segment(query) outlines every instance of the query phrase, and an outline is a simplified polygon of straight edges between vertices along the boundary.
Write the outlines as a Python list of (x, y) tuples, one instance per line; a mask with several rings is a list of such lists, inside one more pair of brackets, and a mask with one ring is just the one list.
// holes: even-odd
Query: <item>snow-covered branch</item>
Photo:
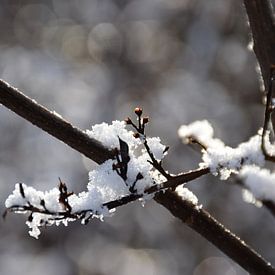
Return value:
[(272, 155), (274, 154), (274, 145), (271, 144), (269, 138), (269, 131), (265, 131), (265, 135), (263, 138), (263, 129), (259, 130), (258, 134), (252, 137), (247, 141), (239, 144), (235, 149), (225, 145), (220, 139), (214, 138), (214, 132), (213, 128), (209, 122), (205, 120), (201, 121), (196, 121), (188, 125), (183, 125), (180, 127), (178, 132), (179, 136), (185, 144), (195, 143), (200, 144), (202, 153), (202, 162), (200, 163), (200, 167), (208, 167), (213, 175), (219, 176), (221, 180), (225, 180), (229, 178), (231, 174), (238, 175), (238, 179), (234, 181), (247, 191), (243, 193), (245, 201), (254, 204), (258, 206), (265, 205), (271, 212), (274, 216), (275, 202), (275, 197), (274, 193), (275, 187), (275, 178), (269, 170), (260, 168), (265, 165), (265, 160), (270, 160), (270, 159), (263, 150), (263, 140), (265, 145), (266, 150)]
[[(179, 185), (201, 176), (209, 172), (209, 169), (203, 168), (185, 173), (177, 176), (172, 176), (165, 172), (161, 164), (161, 161), (167, 153), (167, 147), (160, 143), (160, 138), (147, 138), (144, 131), (145, 126), (141, 121), (139, 124), (139, 137), (135, 133), (126, 129), (126, 123), (123, 121), (115, 121), (110, 125), (104, 123), (93, 126), (91, 130), (86, 131), (89, 136), (101, 141), (104, 146), (117, 152), (115, 158), (106, 161), (94, 170), (89, 172), (89, 182), (86, 191), (81, 192), (80, 194), (68, 193), (66, 185), (60, 180), (59, 188), (55, 188), (49, 191), (43, 192), (37, 190), (24, 184), (16, 184), (15, 189), (6, 201), (6, 206), (8, 211), (26, 214), (30, 215), (26, 224), (31, 228), (30, 235), (37, 238), (40, 233), (39, 227), (46, 225), (58, 224), (62, 221), (66, 226), (69, 221), (81, 220), (85, 225), (91, 218), (96, 217), (101, 219), (112, 214), (117, 207), (135, 200), (139, 199), (143, 201), (153, 198), (155, 193), (170, 188), (175, 188)], [(185, 187), (182, 194), (192, 194)], [(194, 201), (194, 195), (192, 195), (192, 201)], [(141, 120), (140, 115), (137, 119)], [(131, 124), (136, 127), (134, 123)]]

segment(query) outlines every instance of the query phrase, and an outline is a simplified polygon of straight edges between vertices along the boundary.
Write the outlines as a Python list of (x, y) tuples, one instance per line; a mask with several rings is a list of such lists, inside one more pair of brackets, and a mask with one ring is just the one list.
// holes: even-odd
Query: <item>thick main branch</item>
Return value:
[(270, 264), (266, 263), (264, 259), (237, 236), (229, 231), (226, 227), (213, 218), (209, 213), (202, 208), (196, 207), (189, 202), (185, 201), (174, 192), (169, 191), (164, 194), (160, 193), (155, 197), (155, 200), (166, 208), (175, 216), (182, 220), (186, 224), (213, 244), (250, 273), (253, 274), (275, 274), (274, 268)]

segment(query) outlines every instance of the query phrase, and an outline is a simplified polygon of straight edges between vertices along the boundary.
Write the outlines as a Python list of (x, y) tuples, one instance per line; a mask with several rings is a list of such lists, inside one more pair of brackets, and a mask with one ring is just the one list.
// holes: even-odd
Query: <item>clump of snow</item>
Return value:
[(224, 144), (221, 140), (214, 138), (213, 139), (214, 132), (213, 128), (210, 123), (206, 120), (201, 120), (203, 121), (196, 121), (188, 125), (182, 125), (178, 130), (178, 134), (179, 136), (185, 144), (189, 143), (189, 139), (192, 138), (196, 139), (198, 141), (208, 148), (215, 148), (224, 146)]
[(129, 146), (134, 147), (138, 146), (142, 142), (140, 140), (133, 137), (133, 132), (126, 129), (126, 125), (124, 121), (113, 121), (111, 125), (110, 125), (106, 123), (97, 124), (93, 126), (92, 125), (92, 130), (86, 130), (86, 134), (87, 133), (89, 137), (93, 138), (99, 141), (104, 145), (112, 149), (117, 148), (119, 148), (119, 142), (118, 137), (127, 143)]
[(240, 172), (239, 176), (243, 181), (244, 186), (251, 192), (256, 199), (261, 200), (267, 200), (275, 202), (275, 173), (271, 173), (269, 170), (265, 169), (261, 169), (261, 168), (254, 165), (250, 165), (252, 166), (245, 166)]
[[(109, 210), (104, 204), (111, 201), (117, 200), (124, 196), (131, 194), (130, 189), (133, 186), (136, 193), (144, 195), (143, 201), (153, 197), (144, 194), (144, 190), (155, 184), (160, 184), (166, 180), (148, 161), (150, 158), (147, 152), (142, 148), (144, 140), (133, 137), (133, 131), (128, 131), (125, 127), (125, 123), (120, 121), (115, 121), (110, 125), (104, 123), (93, 126), (91, 131), (85, 131), (89, 136), (100, 141), (106, 146), (110, 148), (119, 148), (119, 138), (128, 144), (130, 161), (127, 166), (127, 178), (124, 182), (112, 165), (117, 164), (117, 159), (112, 160), (108, 160), (93, 170), (89, 172), (89, 181), (87, 186), (87, 190), (77, 194), (71, 194), (67, 199), (70, 206), (70, 214), (75, 215), (79, 215), (85, 213), (83, 219), (85, 222), (86, 214), (103, 219), (103, 217), (110, 216), (115, 209)], [(59, 224), (60, 220), (54, 219), (69, 210), (60, 201), (60, 191), (57, 187), (49, 191), (43, 192), (37, 190), (24, 184), (16, 184), (13, 192), (7, 199), (5, 204), (7, 208), (24, 209), (31, 207), (37, 209), (32, 214), (31, 218), (26, 223), (30, 229), (29, 234), (37, 239), (40, 233), (39, 226), (46, 225)], [(164, 156), (165, 147), (158, 137), (147, 138), (147, 141), (151, 151), (157, 160), (161, 160)], [(66, 225), (68, 221), (72, 221), (76, 219), (63, 217), (61, 221)]]
[[(23, 190), (23, 194), (21, 193), (20, 188), (20, 184), (16, 184), (13, 192), (7, 199), (5, 203), (6, 208), (15, 207), (27, 207), (31, 206), (41, 210), (42, 212), (46, 209), (50, 212), (55, 213), (63, 211), (63, 205), (59, 201), (59, 196), (60, 192), (57, 188), (53, 188), (52, 190), (44, 192), (36, 190), (35, 188), (27, 186), (26, 184), (21, 184)], [(55, 223), (51, 220), (52, 216), (40, 213), (33, 213), (30, 221), (29, 219), (26, 223), (30, 229), (29, 234), (33, 237), (37, 238), (40, 234), (39, 226), (47, 224), (51, 224)]]
[[(179, 128), (178, 133), (184, 143), (188, 143), (190, 138), (193, 138), (204, 145), (207, 149), (203, 151), (202, 159), (203, 161), (200, 165), (200, 167), (209, 167), (212, 174), (216, 176), (219, 175), (222, 180), (227, 180), (232, 173), (238, 173), (242, 166), (253, 164), (260, 166), (264, 165), (265, 158), (262, 152), (261, 145), (261, 135), (262, 130), (260, 130), (258, 134), (250, 138), (249, 141), (242, 143), (236, 148), (232, 148), (224, 145), (222, 141), (214, 137), (214, 132), (210, 123), (205, 120), (200, 121), (196, 121), (188, 125), (183, 125)], [(267, 133), (266, 139), (267, 151), (275, 153), (275, 147), (269, 143), (269, 133)]]
[(245, 165), (255, 164), (260, 166), (264, 166), (265, 158), (261, 149), (261, 137), (258, 135), (250, 138), (249, 141), (242, 143), (236, 148), (232, 148), (227, 146), (216, 148), (210, 148), (205, 152), (204, 152), (202, 157), (203, 163), (199, 164), (203, 167), (209, 167), (211, 172), (215, 175), (220, 175), (221, 180), (225, 180), (233, 173), (238, 173), (242, 166)]
[(261, 201), (256, 199), (254, 195), (248, 190), (247, 189), (243, 189), (242, 191), (242, 195), (243, 199), (246, 203), (252, 204), (259, 208), (262, 207), (262, 203)]
[(159, 137), (152, 137), (147, 139), (147, 143), (151, 151), (156, 159), (159, 160), (163, 159), (166, 153), (164, 153), (164, 152), (166, 148), (167, 147), (162, 144), (161, 145), (161, 141)]
[(198, 199), (195, 194), (188, 189), (188, 188), (182, 186), (184, 185), (181, 185), (177, 187), (175, 191), (176, 191), (176, 192), (182, 199), (192, 203), (193, 205), (197, 205), (198, 203)]
[(53, 188), (52, 190), (44, 192), (40, 191), (37, 191), (35, 188), (27, 186), (26, 184), (22, 184), (22, 187), (24, 191), (24, 198), (22, 195), (20, 191), (20, 184), (16, 184), (15, 189), (12, 194), (8, 197), (5, 203), (6, 208), (9, 208), (13, 206), (21, 206), (25, 205), (26, 206), (30, 204), (41, 209), (44, 209), (40, 201), (44, 201), (45, 205), (45, 206), (49, 211), (53, 212), (57, 212), (62, 210), (62, 208), (59, 202), (59, 191), (57, 188)]

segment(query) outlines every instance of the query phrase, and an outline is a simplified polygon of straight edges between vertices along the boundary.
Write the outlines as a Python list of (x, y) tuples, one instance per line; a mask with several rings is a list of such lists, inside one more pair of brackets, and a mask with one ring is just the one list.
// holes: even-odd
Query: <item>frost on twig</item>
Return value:
[(184, 125), (180, 127), (178, 133), (183, 142), (189, 144), (194, 143), (200, 145), (202, 152), (202, 162), (199, 167), (208, 167), (213, 175), (218, 176), (223, 180), (228, 179), (232, 173), (237, 174), (241, 184), (246, 190), (243, 194), (244, 200), (248, 202), (253, 203), (258, 206), (265, 205), (275, 217), (275, 178), (274, 173), (262, 168), (265, 164), (265, 160), (275, 162), (275, 145), (270, 142), (270, 138), (274, 140), (274, 132), (271, 118), (274, 111), (275, 102), (273, 96), (275, 76), (275, 66), (271, 65), (269, 73), (269, 85), (266, 93), (264, 121), (263, 128), (258, 131), (258, 134), (252, 137), (246, 142), (241, 143), (235, 149), (225, 145), (221, 140), (214, 138), (214, 132), (212, 126), (206, 120), (194, 122), (188, 125)]
[(227, 146), (220, 140), (213, 137), (214, 133), (213, 129), (210, 123), (205, 120), (193, 122), (189, 125), (185, 125), (181, 126), (178, 132), (181, 139), (186, 143), (191, 139), (192, 143), (195, 139), (198, 143), (203, 144), (202, 157), (203, 162), (199, 165), (202, 167), (209, 167), (212, 174), (219, 177), (223, 180), (227, 180), (232, 173), (238, 174), (241, 168), (246, 165), (253, 164), (263, 166), (265, 159), (261, 149), (261, 131), (256, 135), (252, 137), (247, 141), (240, 144), (235, 148)]
[(178, 130), (178, 134), (179, 136), (185, 144), (195, 143), (201, 145), (202, 149), (206, 150), (208, 148), (213, 148), (224, 147), (224, 143), (221, 140), (214, 138), (214, 132), (213, 128), (210, 123), (206, 120), (201, 120), (203, 121), (196, 121), (188, 125), (182, 125)]
[(213, 175), (219, 176), (221, 180), (225, 180), (229, 178), (231, 174), (239, 175), (238, 177), (241, 181), (243, 186), (247, 191), (243, 193), (245, 201), (253, 203), (258, 206), (264, 204), (273, 212), (275, 208), (275, 175), (269, 171), (270, 170), (259, 168), (265, 166), (266, 155), (262, 147), (263, 141), (269, 153), (274, 154), (275, 150), (274, 145), (270, 143), (269, 135), (271, 135), (267, 129), (265, 132), (265, 136), (263, 136), (263, 129), (259, 130), (258, 134), (252, 137), (247, 141), (239, 144), (235, 149), (225, 145), (221, 140), (214, 138), (214, 132), (210, 123), (205, 120), (194, 122), (188, 125), (184, 125), (180, 127), (178, 133), (183, 142), (188, 144), (191, 143), (201, 144), (202, 152), (202, 162), (200, 163), (200, 167), (208, 167)]
[[(138, 118), (138, 126), (134, 122), (129, 123), (129, 118), (125, 122), (115, 121), (110, 125), (104, 123), (93, 126), (91, 130), (85, 132), (91, 137), (101, 141), (107, 147), (116, 151), (115, 158), (106, 161), (95, 169), (89, 172), (89, 179), (87, 190), (77, 194), (68, 191), (66, 185), (60, 180), (59, 187), (45, 192), (39, 191), (24, 184), (16, 184), (15, 189), (12, 194), (8, 197), (5, 204), (8, 211), (30, 215), (27, 221), (31, 236), (38, 238), (41, 226), (54, 224), (58, 225), (62, 222), (65, 226), (70, 221), (81, 220), (84, 225), (92, 218), (96, 217), (101, 219), (112, 214), (116, 207), (138, 199), (144, 201), (153, 197), (155, 192), (182, 184), (184, 179), (191, 180), (192, 176), (197, 177), (206, 173), (207, 171), (200, 172), (195, 170), (179, 176), (170, 176), (163, 168), (161, 162), (164, 157), (167, 153), (167, 147), (162, 145), (159, 137), (147, 138), (145, 134), (145, 124), (149, 121), (147, 117), (143, 118), (141, 109), (137, 108), (135, 111)], [(194, 195), (185, 188), (183, 194), (185, 194), (185, 199), (189, 199), (195, 203)], [(126, 129), (126, 124), (131, 124), (137, 132), (133, 132)]]

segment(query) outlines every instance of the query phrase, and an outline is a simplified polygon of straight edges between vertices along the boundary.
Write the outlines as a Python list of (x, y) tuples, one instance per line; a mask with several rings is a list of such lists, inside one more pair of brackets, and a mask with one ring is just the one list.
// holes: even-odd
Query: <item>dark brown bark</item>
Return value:
[(85, 133), (65, 120), (51, 112), (44, 107), (38, 104), (33, 100), (26, 96), (22, 93), (5, 82), (0, 79), (0, 103), (38, 127), (42, 129), (79, 152), (98, 163), (102, 163), (107, 159), (111, 158), (115, 155), (106, 148), (98, 141), (91, 138)]
[(265, 90), (269, 89), (268, 88), (270, 75), (270, 67), (275, 64), (275, 33), (274, 18), (272, 6), (270, 0), (244, 0), (244, 3), (248, 17), (253, 40), (253, 49), (256, 55), (261, 71), (265, 86)]

